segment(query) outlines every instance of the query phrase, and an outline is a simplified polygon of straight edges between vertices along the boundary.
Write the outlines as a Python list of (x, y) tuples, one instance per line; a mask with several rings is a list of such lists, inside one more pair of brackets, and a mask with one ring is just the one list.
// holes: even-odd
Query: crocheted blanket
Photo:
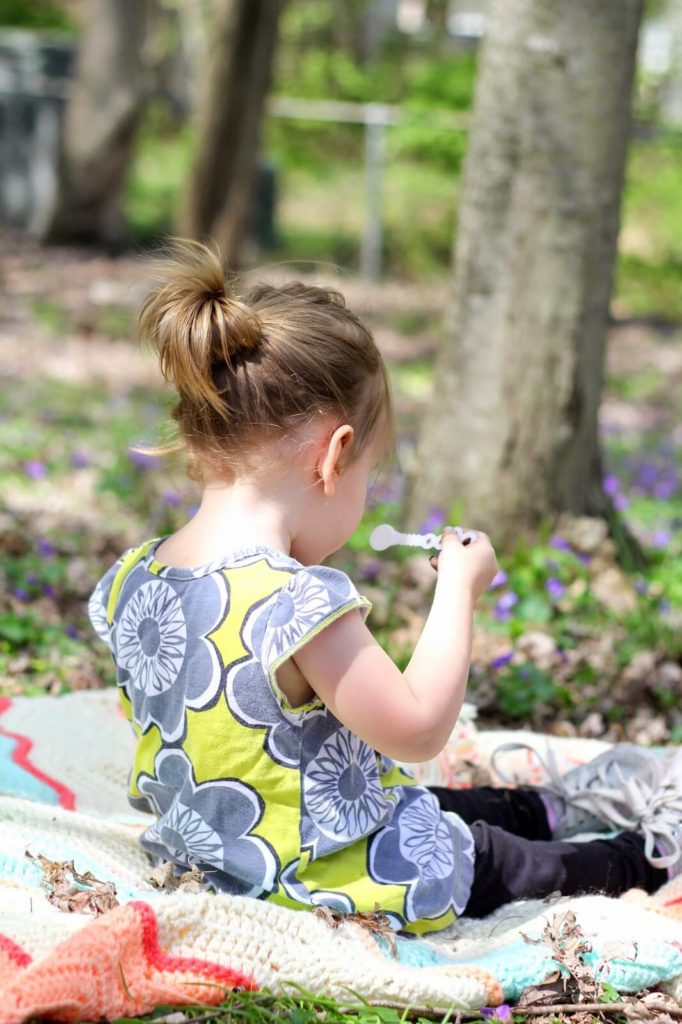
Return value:
[[(15, 1024), (40, 1014), (61, 1022), (145, 1014), (160, 1004), (218, 1004), (234, 986), (284, 993), (294, 984), (349, 1004), (363, 999), (415, 1006), (485, 1007), (516, 1000), (526, 987), (539, 984), (558, 966), (545, 930), (556, 914), (572, 910), (589, 949), (580, 956), (596, 975), (624, 993), (665, 982), (666, 990), (682, 1002), (682, 884), (670, 883), (652, 897), (634, 892), (619, 900), (588, 896), (550, 904), (538, 901), (510, 904), (483, 921), (461, 920), (436, 938), (397, 937), (394, 944), (362, 923), (329, 921), (322, 913), (290, 910), (255, 900), (188, 890), (161, 891), (155, 887), (150, 863), (135, 838), (148, 819), (130, 809), (124, 794), (133, 741), (112, 690), (0, 702), (0, 1024)], [(441, 759), (419, 768), (423, 779), (433, 784), (462, 784), (487, 770), (491, 750), (501, 742), (519, 738), (544, 750), (546, 738), (514, 733), (479, 733), (465, 718)], [(559, 762), (567, 767), (601, 752), (602, 743), (551, 739)], [(520, 753), (514, 771), (530, 773), (530, 762)], [(70, 888), (59, 881), (71, 861)]]

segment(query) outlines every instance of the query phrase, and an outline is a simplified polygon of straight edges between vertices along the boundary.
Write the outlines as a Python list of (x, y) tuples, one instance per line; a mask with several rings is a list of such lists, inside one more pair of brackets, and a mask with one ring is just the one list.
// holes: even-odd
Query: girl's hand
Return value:
[(442, 548), (439, 554), (429, 560), (443, 582), (448, 581), (460, 586), (464, 584), (469, 587), (474, 601), (487, 589), (499, 570), (494, 550), (487, 534), (477, 530), (477, 539), (466, 545), (462, 544), (451, 526), (443, 529)]

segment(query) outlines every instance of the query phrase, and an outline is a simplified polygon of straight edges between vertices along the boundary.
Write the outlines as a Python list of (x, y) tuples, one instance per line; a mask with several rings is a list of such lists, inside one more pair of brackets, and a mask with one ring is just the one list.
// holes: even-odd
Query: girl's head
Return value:
[(238, 298), (227, 284), (220, 262), (211, 250), (195, 242), (176, 242), (140, 312), (140, 334), (156, 348), (165, 378), (175, 386), (179, 399), (173, 413), (194, 471), (202, 480), (229, 480), (253, 472), (284, 455), (286, 445), (301, 446), (312, 435), (326, 430), (330, 437), (345, 423), (353, 429), (346, 433), (337, 471), (342, 474), (372, 448), (389, 448), (392, 440), (392, 409), (386, 368), (370, 332), (336, 291), (293, 282), (278, 286), (258, 283)]

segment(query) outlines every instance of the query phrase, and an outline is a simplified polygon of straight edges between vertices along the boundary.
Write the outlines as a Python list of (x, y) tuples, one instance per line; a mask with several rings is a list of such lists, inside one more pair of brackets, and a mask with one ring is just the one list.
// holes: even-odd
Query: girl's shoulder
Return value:
[(354, 606), (369, 611), (370, 603), (359, 594), (349, 577), (342, 570), (320, 565), (306, 566), (282, 552), (265, 546), (254, 546), (233, 551), (214, 561), (190, 568), (169, 565), (157, 558), (157, 551), (166, 537), (158, 537), (126, 550), (99, 580), (89, 600), (88, 611), (93, 627), (102, 640), (109, 645), (112, 625), (117, 615), (117, 607), (137, 591), (147, 603), (153, 599), (158, 603), (162, 591), (182, 592), (185, 598), (194, 602), (208, 600), (216, 588), (224, 591), (226, 583), (235, 593), (240, 592), (240, 604), (245, 607), (258, 604), (267, 599), (274, 627), (280, 623), (288, 634), (293, 626), (299, 640)]

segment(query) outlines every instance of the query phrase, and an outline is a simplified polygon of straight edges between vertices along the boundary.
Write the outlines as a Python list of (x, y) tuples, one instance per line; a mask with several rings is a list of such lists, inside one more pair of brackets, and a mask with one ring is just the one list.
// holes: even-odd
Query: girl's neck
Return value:
[(206, 485), (199, 508), (194, 517), (159, 546), (158, 557), (163, 562), (181, 568), (191, 568), (217, 560), (227, 553), (253, 547), (270, 547), (289, 556), (292, 542), (292, 513), (272, 489), (253, 481), (238, 480), (232, 483), (212, 482)]
[(204, 490), (200, 507), (195, 517), (198, 526), (217, 538), (229, 540), (230, 548), (253, 546), (257, 545), (271, 547), (289, 554), (292, 540), (291, 523), (291, 510), (284, 505), (275, 491), (251, 480), (238, 480), (231, 484), (208, 484)]

